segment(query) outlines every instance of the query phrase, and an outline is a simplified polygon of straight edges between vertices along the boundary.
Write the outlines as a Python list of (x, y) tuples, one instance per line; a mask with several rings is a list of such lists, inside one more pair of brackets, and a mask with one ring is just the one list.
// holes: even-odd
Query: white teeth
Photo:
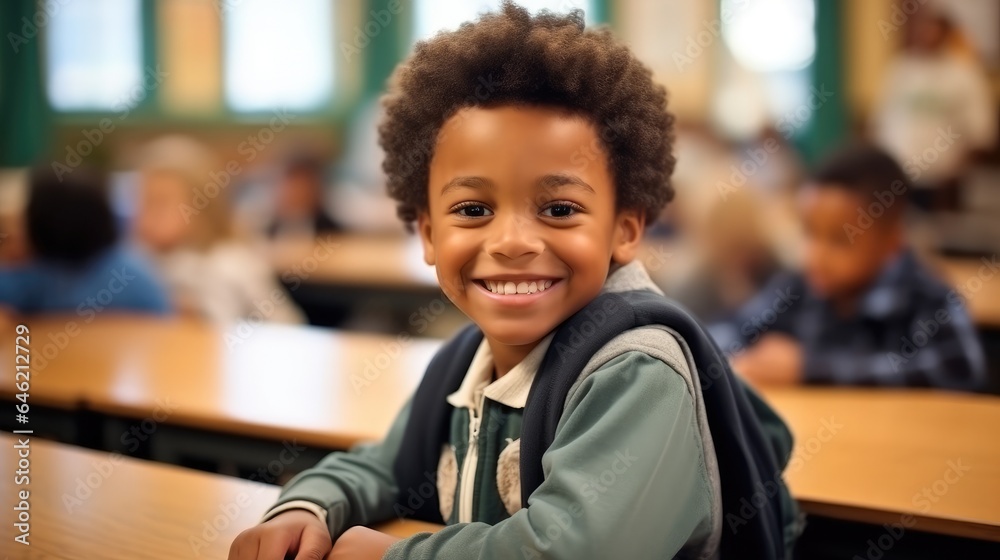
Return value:
[(502, 295), (525, 294), (531, 294), (543, 291), (551, 287), (553, 280), (524, 281), (516, 283), (510, 281), (506, 282), (489, 280), (482, 280), (483, 284), (493, 293)]

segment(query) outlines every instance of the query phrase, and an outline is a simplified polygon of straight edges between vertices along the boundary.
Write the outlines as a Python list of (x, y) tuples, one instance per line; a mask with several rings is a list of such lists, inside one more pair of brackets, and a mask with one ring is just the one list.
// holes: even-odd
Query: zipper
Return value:
[(470, 410), (469, 442), (463, 463), (461, 479), (458, 523), (472, 523), (473, 501), (475, 485), (475, 476), (478, 460), (478, 441), (481, 421), (484, 410), (485, 392), (480, 390), (478, 397), (477, 407)]

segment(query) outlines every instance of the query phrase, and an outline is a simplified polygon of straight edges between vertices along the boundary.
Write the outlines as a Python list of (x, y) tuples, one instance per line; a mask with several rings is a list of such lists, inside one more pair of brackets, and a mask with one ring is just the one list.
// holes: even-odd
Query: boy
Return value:
[(721, 348), (733, 356), (733, 368), (755, 384), (818, 384), (924, 386), (964, 390), (983, 390), (986, 380), (984, 357), (973, 326), (956, 291), (945, 286), (920, 264), (906, 243), (903, 218), (911, 185), (897, 162), (876, 148), (860, 145), (836, 153), (820, 166), (801, 190), (798, 201), (806, 241), (803, 273), (779, 275), (727, 325), (712, 328)]
[[(390, 194), (399, 201), (399, 215), (420, 233), (427, 263), (434, 264), (446, 295), (475, 322), (446, 344), (429, 366), (423, 382), (381, 443), (331, 455), (291, 481), (262, 524), (242, 533), (231, 546), (230, 559), (320, 558), (332, 549), (331, 558), (711, 558), (741, 551), (758, 558), (785, 558), (794, 535), (794, 510), (780, 476), (790, 448), (790, 436), (775, 415), (738, 385), (717, 349), (691, 319), (631, 328), (618, 324), (645, 311), (629, 305), (628, 294), (646, 299), (650, 310), (665, 300), (635, 258), (645, 225), (670, 198), (672, 118), (666, 111), (665, 90), (652, 82), (650, 72), (607, 32), (584, 31), (582, 14), (533, 16), (507, 2), (500, 12), (418, 45), (415, 54), (397, 72), (381, 131)], [(363, 527), (398, 515), (450, 524), (446, 529), (398, 540)], [(776, 449), (767, 440), (756, 413), (773, 423)], [(686, 358), (713, 354), (717, 361)]]
[(0, 266), (0, 308), (23, 314), (52, 313), (76, 313), (87, 318), (88, 323), (99, 313), (106, 310), (145, 313), (161, 315), (172, 312), (166, 292), (147, 262), (123, 248), (118, 240), (119, 233), (101, 174), (80, 167), (62, 178), (45, 166), (31, 171), (29, 197), (25, 215), (26, 236), (30, 247), (30, 258), (25, 262), (8, 267)]

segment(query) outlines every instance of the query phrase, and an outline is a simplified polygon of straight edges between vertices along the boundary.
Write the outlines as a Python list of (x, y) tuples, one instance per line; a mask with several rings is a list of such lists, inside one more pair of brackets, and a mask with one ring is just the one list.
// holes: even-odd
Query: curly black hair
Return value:
[(653, 82), (651, 71), (606, 29), (585, 29), (583, 11), (577, 10), (565, 15), (543, 11), (534, 17), (525, 9), (506, 0), (499, 12), (485, 14), (476, 21), (462, 24), (457, 31), (440, 33), (426, 41), (418, 42), (412, 55), (396, 69), (383, 102), (386, 114), (379, 128), (379, 141), (386, 155), (382, 166), (387, 176), (389, 194), (398, 202), (398, 214), (410, 230), (420, 211), (427, 209), (429, 165), (442, 125), (461, 108), (518, 105), (553, 107), (586, 118), (596, 129), (616, 185), (616, 207), (644, 211), (647, 224), (652, 223), (675, 194), (669, 180), (676, 162), (672, 152), (674, 118), (667, 110), (666, 88)]
[(898, 204), (888, 204), (884, 213), (894, 221), (901, 218), (907, 205), (908, 195), (912, 190), (912, 184), (903, 169), (895, 159), (882, 149), (870, 143), (854, 143), (840, 147), (823, 158), (818, 166), (810, 173), (808, 185), (843, 189), (860, 196), (869, 201), (879, 201), (878, 196), (891, 196), (890, 200), (902, 202)]

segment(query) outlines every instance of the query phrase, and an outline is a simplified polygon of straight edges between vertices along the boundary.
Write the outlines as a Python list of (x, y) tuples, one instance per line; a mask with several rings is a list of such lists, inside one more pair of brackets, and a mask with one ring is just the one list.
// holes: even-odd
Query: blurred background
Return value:
[[(464, 320), (439, 297), (433, 271), (423, 264), (416, 241), (405, 234), (385, 191), (375, 130), (381, 93), (392, 70), (419, 41), (497, 6), (498, 0), (456, 1), (408, 0), (301, 0), (283, 3), (255, 0), (50, 0), (5, 2), (0, 15), (7, 44), (0, 54), (0, 264), (15, 266), (33, 259), (25, 218), (30, 167), (45, 169), (59, 184), (82, 169), (97, 171), (109, 197), (117, 238), (148, 263), (153, 283), (163, 284), (171, 307), (191, 316), (222, 323), (246, 319), (275, 288), (285, 294), (264, 319), (373, 332), (447, 336)], [(531, 9), (584, 10), (588, 23), (608, 26), (633, 49), (667, 88), (678, 121), (676, 199), (651, 229), (645, 264), (663, 288), (709, 321), (741, 306), (775, 271), (799, 265), (800, 237), (792, 196), (807, 170), (830, 150), (851, 140), (868, 139), (895, 156), (916, 186), (907, 223), (912, 245), (956, 286), (972, 280), (980, 259), (1000, 251), (1000, 150), (996, 147), (1000, 82), (1000, 4), (989, 0), (532, 0), (523, 3)], [(986, 295), (967, 301), (996, 368), (997, 298)], [(432, 322), (414, 320), (414, 310), (434, 301), (441, 308)], [(59, 310), (42, 293), (30, 310)], [(985, 295), (999, 289), (987, 281)]]
[[(410, 340), (449, 338), (466, 320), (442, 294), (415, 238), (405, 232), (386, 193), (376, 132), (380, 96), (393, 69), (419, 41), (497, 7), (500, 0), (6, 0), (0, 8), (0, 315), (58, 318), (28, 323), (41, 334), (34, 367), (51, 376), (49, 409), (32, 418), (52, 438), (109, 451), (125, 447), (129, 414), (142, 398), (187, 397), (157, 447), (143, 439), (129, 454), (246, 477), (277, 454), (290, 422), (304, 422), (310, 449), (295, 466), (259, 480), (278, 482), (361, 436), (377, 437), (413, 387), (434, 347)], [(658, 284), (708, 322), (724, 319), (749, 301), (776, 272), (801, 267), (803, 236), (794, 196), (811, 169), (835, 148), (851, 141), (869, 141), (895, 157), (914, 186), (905, 220), (909, 246), (965, 301), (986, 356), (992, 392), (1000, 392), (1000, 147), (1000, 3), (995, 0), (520, 0), (529, 9), (584, 10), (588, 24), (607, 26), (632, 48), (669, 92), (669, 108), (677, 117), (675, 200), (651, 227), (640, 258)], [(382, 373), (413, 370), (388, 399), (365, 391)], [(115, 319), (121, 313), (182, 317), (194, 331)], [(198, 406), (214, 407), (238, 433), (215, 439)], [(288, 359), (301, 376), (296, 397), (273, 381)], [(319, 434), (344, 417), (366, 426), (336, 440)], [(100, 402), (92, 388), (100, 383), (110, 405), (99, 421), (78, 403)], [(341, 335), (315, 329), (255, 330), (262, 323), (335, 327)], [(66, 346), (81, 325), (91, 346)], [(59, 410), (59, 399), (77, 390), (83, 395)], [(330, 369), (365, 373), (334, 380)], [(916, 456), (906, 451), (884, 474)], [(979, 491), (969, 484), (970, 503), (979, 503)], [(873, 445), (894, 438), (889, 428)], [(355, 333), (390, 335), (359, 339)]]

